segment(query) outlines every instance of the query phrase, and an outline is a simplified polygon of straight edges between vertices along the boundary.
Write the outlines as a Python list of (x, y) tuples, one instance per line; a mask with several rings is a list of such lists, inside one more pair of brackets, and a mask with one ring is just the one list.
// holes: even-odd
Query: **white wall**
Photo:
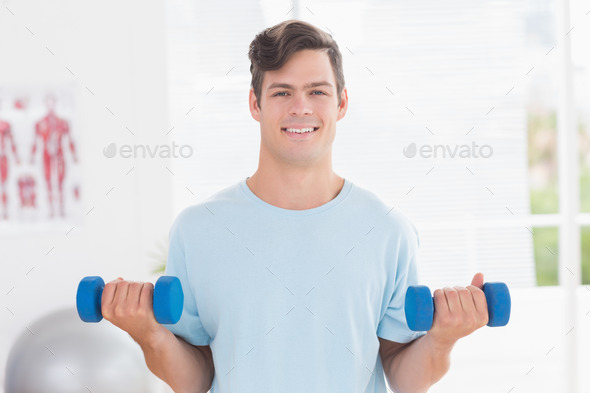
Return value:
[[(100, 275), (109, 280), (120, 276), (135, 280), (153, 280), (154, 263), (148, 253), (157, 251), (157, 244), (166, 241), (172, 219), (170, 186), (173, 174), (167, 170), (165, 160), (145, 158), (129, 159), (118, 157), (110, 159), (103, 156), (103, 148), (111, 143), (155, 145), (167, 143), (170, 137), (165, 134), (171, 127), (168, 117), (165, 52), (164, 1), (141, 2), (136, 0), (121, 2), (111, 0), (95, 2), (25, 0), (21, 1), (2, 1), (0, 12), (0, 89), (38, 92), (74, 85), (76, 111), (74, 135), (80, 160), (82, 219), (78, 223), (65, 222), (42, 229), (34, 226), (24, 227), (4, 222), (0, 227), (0, 365), (0, 385), (3, 385), (5, 362), (12, 340), (41, 315), (67, 305), (74, 307), (77, 283), (85, 275)], [(23, 161), (29, 159), (30, 146), (23, 146), (19, 152)]]
[(466, 393), (470, 392), (487, 393), (517, 393), (522, 392), (533, 393), (566, 392), (567, 365), (572, 363), (566, 347), (566, 336), (577, 330), (578, 344), (578, 383), (580, 392), (590, 392), (590, 381), (584, 371), (590, 366), (590, 354), (586, 349), (590, 347), (590, 335), (584, 334), (590, 327), (590, 291), (588, 287), (579, 286), (576, 291), (577, 299), (577, 307), (573, 321), (569, 319), (564, 308), (567, 298), (565, 289), (557, 287), (515, 288), (510, 289), (512, 301), (511, 317), (508, 326), (497, 328), (485, 327), (458, 341), (451, 355), (451, 367), (447, 375), (431, 389), (429, 393)]

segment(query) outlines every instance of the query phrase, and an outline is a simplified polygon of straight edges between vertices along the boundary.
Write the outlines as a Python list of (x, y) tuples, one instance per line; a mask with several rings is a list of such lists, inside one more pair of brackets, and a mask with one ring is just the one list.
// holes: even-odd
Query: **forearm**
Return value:
[(437, 343), (427, 334), (416, 340), (406, 347), (390, 360), (384, 363), (385, 372), (391, 387), (396, 393), (426, 393), (431, 386), (442, 378), (446, 374), (450, 367), (450, 354), (453, 347), (447, 345), (443, 346)]
[(168, 384), (176, 393), (204, 393), (209, 391), (213, 379), (214, 371), (213, 365), (199, 349), (177, 337), (163, 326), (163, 331), (159, 333), (157, 338), (153, 337), (145, 342), (138, 342), (143, 350), (146, 363), (151, 372)]

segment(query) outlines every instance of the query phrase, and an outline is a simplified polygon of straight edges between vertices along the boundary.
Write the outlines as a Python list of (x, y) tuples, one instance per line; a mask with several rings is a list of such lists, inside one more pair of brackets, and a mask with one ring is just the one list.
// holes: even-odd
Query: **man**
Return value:
[(332, 171), (332, 148), (337, 122), (345, 116), (348, 103), (339, 48), (329, 35), (307, 23), (290, 20), (261, 32), (250, 45), (252, 83), (248, 102), (253, 118), (260, 123), (261, 139), (259, 166), (254, 174), (183, 211), (172, 225), (166, 273), (180, 277), (186, 295), (183, 316), (176, 325), (157, 325), (151, 309), (152, 285), (117, 280), (106, 285), (103, 294), (103, 316), (131, 334), (143, 349), (148, 367), (177, 392), (342, 392), (386, 392), (385, 377), (396, 392), (408, 393), (425, 392), (449, 369), (450, 352), (456, 340), (487, 324), (487, 304), (482, 290), (483, 276), (477, 273), (471, 285), (434, 291), (436, 312), (432, 329), (427, 334), (410, 332), (405, 321), (403, 302), (407, 286), (417, 283), (416, 254), (419, 240), (413, 225), (399, 212), (388, 207), (374, 194), (355, 185)]

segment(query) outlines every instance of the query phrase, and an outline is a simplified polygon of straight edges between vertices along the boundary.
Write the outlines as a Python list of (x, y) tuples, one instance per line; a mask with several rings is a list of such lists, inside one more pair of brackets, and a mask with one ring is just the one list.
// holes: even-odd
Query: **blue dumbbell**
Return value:
[[(434, 300), (428, 286), (417, 285), (408, 287), (405, 300), (405, 311), (407, 323), (410, 329), (414, 331), (427, 331), (432, 327), (434, 310)], [(483, 289), (487, 300), (489, 319), (488, 326), (493, 327), (505, 326), (509, 321), (511, 309), (511, 300), (508, 288), (505, 283), (497, 282), (489, 282), (484, 284)]]
[[(174, 324), (178, 322), (182, 313), (184, 298), (181, 282), (177, 277), (169, 276), (162, 276), (157, 281), (154, 287), (153, 300), (153, 310), (155, 318), (160, 324)], [(80, 317), (84, 322), (97, 322), (101, 321), (103, 317), (101, 311), (101, 300), (102, 294), (105, 284), (104, 280), (98, 276), (88, 276), (81, 280), (77, 289), (76, 302), (77, 310)]]

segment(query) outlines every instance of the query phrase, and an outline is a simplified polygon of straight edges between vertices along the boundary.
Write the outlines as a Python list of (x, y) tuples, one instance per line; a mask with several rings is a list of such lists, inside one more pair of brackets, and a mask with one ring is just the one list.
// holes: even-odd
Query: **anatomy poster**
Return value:
[(61, 88), (30, 90), (4, 89), (0, 88), (0, 227), (14, 228), (31, 225), (43, 227), (77, 221), (81, 216), (79, 164), (80, 136), (75, 119), (73, 88)]

